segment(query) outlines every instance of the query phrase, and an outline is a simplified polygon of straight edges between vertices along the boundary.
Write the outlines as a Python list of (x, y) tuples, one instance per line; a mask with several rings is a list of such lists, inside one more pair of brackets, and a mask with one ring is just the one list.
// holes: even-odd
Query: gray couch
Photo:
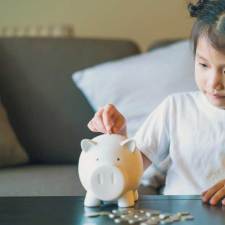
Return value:
[(0, 196), (29, 196), (46, 195), (50, 196), (69, 195), (83, 195), (85, 192), (80, 183), (77, 172), (77, 163), (80, 152), (80, 140), (83, 138), (91, 138), (97, 134), (90, 133), (86, 125), (93, 115), (93, 110), (79, 90), (74, 85), (71, 78), (71, 74), (75, 71), (106, 61), (117, 59), (140, 53), (138, 46), (133, 42), (125, 40), (108, 40), (77, 38), (73, 39), (67, 38), (0, 38), (0, 94), (2, 102), (7, 111), (11, 124), (15, 131), (20, 142), (27, 152), (29, 156), (30, 160), (29, 164), (0, 169)]

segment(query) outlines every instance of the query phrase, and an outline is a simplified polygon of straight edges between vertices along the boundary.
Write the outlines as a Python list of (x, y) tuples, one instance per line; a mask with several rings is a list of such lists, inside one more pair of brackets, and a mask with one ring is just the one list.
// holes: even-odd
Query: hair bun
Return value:
[(188, 5), (188, 10), (190, 14), (191, 17), (197, 17), (199, 16), (201, 12), (204, 7), (204, 5), (209, 1), (207, 0), (199, 0), (196, 4), (190, 3)]

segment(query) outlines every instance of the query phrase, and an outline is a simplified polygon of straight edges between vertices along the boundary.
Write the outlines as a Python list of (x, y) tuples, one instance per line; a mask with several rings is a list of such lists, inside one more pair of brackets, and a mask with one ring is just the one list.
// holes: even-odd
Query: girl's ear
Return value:
[(89, 139), (83, 139), (81, 142), (81, 147), (82, 151), (88, 152), (93, 146), (97, 145), (97, 142), (94, 141)]
[(129, 151), (134, 152), (136, 149), (136, 144), (135, 140), (131, 139), (127, 139), (123, 141), (119, 144), (122, 146), (127, 147)]

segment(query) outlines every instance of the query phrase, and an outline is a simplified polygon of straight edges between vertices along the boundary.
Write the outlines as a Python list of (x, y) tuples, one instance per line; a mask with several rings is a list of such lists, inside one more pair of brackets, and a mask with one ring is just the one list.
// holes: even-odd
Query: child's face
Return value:
[(218, 51), (210, 45), (209, 41), (204, 37), (200, 37), (197, 44), (195, 60), (195, 79), (197, 84), (199, 88), (206, 96), (210, 103), (217, 107), (225, 109), (225, 55)]

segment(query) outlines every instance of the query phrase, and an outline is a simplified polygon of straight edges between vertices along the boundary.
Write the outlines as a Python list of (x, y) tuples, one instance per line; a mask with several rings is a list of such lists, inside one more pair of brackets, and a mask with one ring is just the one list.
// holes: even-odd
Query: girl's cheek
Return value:
[(223, 85), (224, 89), (225, 87), (225, 74), (224, 74), (222, 79)]
[(196, 69), (195, 72), (195, 79), (196, 83), (200, 90), (204, 90), (206, 85), (207, 80), (206, 77), (207, 77), (203, 72), (198, 69)]

